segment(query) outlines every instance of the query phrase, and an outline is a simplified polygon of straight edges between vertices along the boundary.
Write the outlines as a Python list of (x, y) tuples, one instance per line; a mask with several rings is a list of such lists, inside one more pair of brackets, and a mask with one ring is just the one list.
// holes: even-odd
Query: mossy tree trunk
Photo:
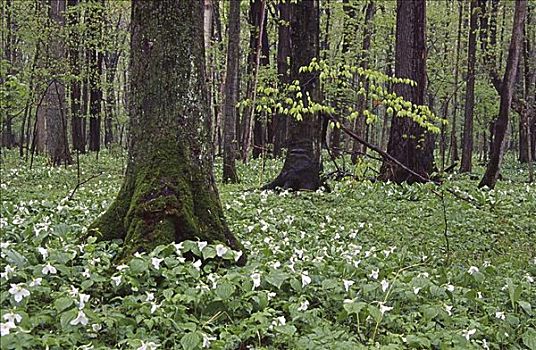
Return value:
[[(288, 130), (288, 150), (284, 164), (280, 174), (270, 183), (263, 187), (269, 189), (282, 188), (296, 190), (317, 190), (320, 186), (320, 171), (321, 165), (320, 158), (321, 136), (321, 117), (317, 114), (305, 114), (300, 122), (293, 118), (289, 119)], [(318, 101), (320, 96), (320, 83), (316, 72), (299, 72), (300, 67), (309, 65), (313, 58), (319, 58), (319, 4), (317, 0), (311, 1), (301, 1), (289, 4), (290, 10), (290, 81), (299, 80), (305, 108), (308, 104), (307, 97), (308, 93), (313, 101)]]
[(125, 258), (137, 251), (148, 251), (160, 244), (189, 240), (221, 241), (234, 249), (241, 249), (241, 245), (229, 230), (224, 217), (213, 175), (210, 140), (209, 119), (204, 61), (202, 3), (197, 0), (165, 0), (155, 1), (133, 0), (132, 5), (129, 117), (129, 158), (124, 182), (118, 196), (112, 205), (90, 228), (89, 232), (104, 240), (124, 239), (124, 247), (121, 258)]

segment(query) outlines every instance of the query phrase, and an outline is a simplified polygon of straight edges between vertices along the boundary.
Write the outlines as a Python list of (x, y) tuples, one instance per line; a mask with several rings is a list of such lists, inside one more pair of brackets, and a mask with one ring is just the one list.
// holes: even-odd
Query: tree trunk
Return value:
[(102, 100), (103, 96), (101, 80), (103, 60), (103, 54), (101, 50), (97, 48), (97, 41), (102, 39), (103, 9), (99, 3), (92, 3), (88, 20), (88, 29), (91, 34), (92, 40), (89, 51), (89, 75), (90, 95), (89, 140), (89, 151), (100, 151), (100, 147), (102, 110)]
[[(253, 147), (252, 154), (253, 158), (257, 158), (266, 153), (266, 131), (268, 123), (267, 116), (263, 113), (254, 113), (253, 142)], [(268, 12), (265, 8), (262, 18), (263, 19), (261, 40), (259, 44), (261, 45), (260, 50), (261, 57), (259, 59), (259, 66), (269, 66), (269, 44), (267, 26), (267, 18)], [(259, 17), (258, 21), (261, 21)]]
[[(64, 44), (56, 32), (49, 39), (47, 65), (52, 75), (51, 80), (46, 89), (42, 104), (39, 110), (39, 118), (44, 128), (46, 137), (45, 146), (52, 165), (57, 166), (63, 163), (68, 164), (72, 163), (67, 137), (65, 89), (63, 83), (56, 77), (60, 75), (60, 63), (64, 59), (65, 53)], [(65, 0), (50, 0), (49, 17), (50, 23), (54, 22), (60, 26), (64, 26), (64, 14), (66, 6)]]
[(473, 123), (474, 101), (475, 72), (476, 50), (476, 39), (477, 23), (479, 15), (478, 13), (479, 9), (477, 5), (477, 0), (471, 0), (470, 7), (470, 26), (469, 31), (467, 79), (465, 105), (463, 141), (462, 149), (461, 172), (471, 172), (472, 168), (473, 142)]
[(224, 140), (223, 163), (223, 183), (234, 183), (238, 182), (238, 177), (235, 164), (237, 143), (235, 126), (236, 120), (236, 106), (238, 98), (238, 81), (239, 59), (240, 31), (240, 0), (231, 0), (230, 4), (227, 64), (225, 86), (224, 117)]
[[(82, 93), (81, 86), (82, 85), (80, 77), (80, 62), (79, 58), (80, 54), (79, 48), (80, 44), (80, 39), (76, 27), (79, 21), (79, 15), (75, 10), (69, 15), (68, 24), (72, 28), (69, 43), (69, 60), (71, 72), (73, 76), (70, 86), (71, 114), (71, 129), (73, 148), (81, 153), (85, 153), (85, 143), (83, 139), (83, 132), (82, 128), (83, 124), (83, 114), (81, 102)], [(69, 8), (77, 6), (80, 0), (68, 0), (68, 6)]]
[[(290, 54), (290, 27), (286, 23), (290, 22), (290, 5), (285, 1), (281, 1), (278, 6), (280, 22), (278, 26), (277, 66), (278, 81), (280, 89), (290, 82), (288, 71), (289, 71), (289, 66), (287, 61)], [(283, 147), (286, 146), (286, 139), (288, 119), (286, 115), (276, 115), (274, 118), (274, 145), (273, 151), (274, 157), (281, 157)]]
[[(376, 9), (374, 1), (370, 0), (366, 7), (365, 24), (363, 31), (362, 53), (358, 65), (364, 69), (368, 69), (369, 61), (368, 52), (370, 48), (373, 25), (374, 24), (373, 19)], [(357, 101), (357, 109), (358, 115), (355, 124), (354, 132), (362, 138), (365, 134), (365, 130), (367, 126), (364, 111), (366, 108), (366, 103), (367, 99), (365, 95), (359, 94)], [(352, 153), (351, 157), (352, 163), (356, 164), (359, 155), (365, 153), (365, 147), (354, 139), (352, 146)], [(364, 83), (365, 90), (368, 90), (368, 83), (366, 80)]]
[[(270, 183), (263, 188), (270, 189), (280, 188), (298, 190), (317, 190), (320, 186), (320, 174), (321, 118), (316, 114), (305, 114), (300, 122), (293, 118), (289, 120), (289, 129), (288, 150), (284, 164), (280, 174)], [(319, 57), (319, 5), (317, 0), (289, 3), (291, 14), (290, 29), (291, 50), (290, 81), (299, 80), (303, 99), (304, 107), (308, 106), (306, 95), (310, 94), (312, 100), (318, 100), (320, 93), (320, 83), (316, 73), (308, 72), (299, 72), (299, 68), (310, 64), (312, 59)]]
[(458, 3), (458, 25), (456, 47), (456, 59), (454, 77), (454, 84), (455, 92), (454, 90), (453, 113), (452, 124), (450, 138), (450, 152), (451, 164), (455, 164), (459, 159), (458, 151), (457, 128), (458, 100), (459, 69), (459, 65), (461, 52), (461, 38), (464, 2), (460, 1)]
[(527, 0), (517, 0), (516, 2), (512, 34), (504, 77), (502, 81), (500, 99), (499, 115), (494, 124), (494, 130), (495, 132), (493, 146), (491, 150), (490, 157), (486, 171), (478, 187), (485, 187), (494, 188), (499, 175), (505, 144), (505, 135), (507, 131), (509, 119), (509, 112), (512, 101), (514, 87), (520, 54), (523, 43), (523, 29), (527, 11)]
[[(395, 76), (412, 79), (418, 85), (395, 84), (395, 93), (416, 105), (423, 105), (426, 88), (426, 36), (425, 32), (426, 24), (426, 4), (424, 0), (397, 0), (397, 12), (395, 61)], [(393, 116), (387, 152), (407, 167), (426, 178), (432, 173), (434, 166), (433, 148), (434, 146), (433, 137), (412, 119)], [(385, 160), (380, 170), (380, 179), (384, 181), (393, 181), (397, 183), (407, 182), (413, 183), (421, 180), (394, 163)]]
[(197, 0), (166, 0), (156, 1), (134, 0), (132, 6), (129, 115), (129, 159), (124, 182), (118, 196), (112, 205), (90, 228), (89, 232), (105, 240), (120, 238), (124, 240), (124, 248), (119, 259), (124, 260), (136, 251), (150, 251), (157, 245), (188, 240), (222, 241), (234, 249), (243, 248), (226, 225), (212, 170), (212, 151), (209, 124), (208, 95), (205, 80), (202, 3)]

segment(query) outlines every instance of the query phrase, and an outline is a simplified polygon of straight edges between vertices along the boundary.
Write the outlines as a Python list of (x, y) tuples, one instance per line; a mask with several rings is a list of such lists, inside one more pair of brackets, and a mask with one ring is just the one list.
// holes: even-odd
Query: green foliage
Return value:
[(76, 166), (53, 169), (44, 166), (45, 159), (37, 158), (37, 166), (31, 171), (9, 151), (2, 165), (1, 250), (0, 254), (2, 326), (2, 349), (77, 348), (161, 349), (235, 349), (244, 346), (261, 349), (465, 348), (534, 348), (534, 305), (536, 265), (533, 248), (534, 225), (532, 215), (536, 210), (536, 188), (517, 181), (526, 176), (526, 170), (509, 165), (502, 175), (513, 181), (501, 182), (495, 191), (480, 191), (464, 176), (453, 175), (448, 187), (466, 191), (483, 206), (480, 210), (450, 197), (445, 197), (450, 245), (450, 264), (446, 264), (441, 199), (432, 193), (433, 184), (405, 186), (349, 180), (332, 184), (333, 192), (296, 193), (249, 190), (279, 171), (279, 161), (254, 162), (238, 168), (243, 183), (219, 187), (230, 229), (243, 241), (248, 251), (248, 264), (242, 268), (232, 265), (239, 254), (221, 245), (206, 245), (199, 241), (157, 247), (154, 251), (139, 254), (126, 265), (112, 266), (111, 261), (120, 250), (121, 242), (80, 242), (76, 240), (113, 199), (123, 176), (119, 162), (103, 151), (97, 164), (92, 156), (82, 156), (82, 178), (101, 171), (105, 174), (81, 186), (72, 200), (65, 199), (76, 183)]

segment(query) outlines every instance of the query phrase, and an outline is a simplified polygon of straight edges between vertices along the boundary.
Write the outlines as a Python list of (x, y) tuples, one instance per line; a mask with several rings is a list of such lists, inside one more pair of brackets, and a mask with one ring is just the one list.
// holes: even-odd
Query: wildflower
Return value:
[(268, 292), (267, 297), (268, 295), (268, 300), (270, 300), (274, 298), (277, 294), (274, 292)]
[(128, 269), (128, 265), (122, 264), (117, 266), (116, 265), (116, 270), (121, 271), (127, 269)]
[(42, 272), (43, 275), (51, 274), (55, 274), (57, 273), (57, 269), (49, 263), (48, 263), (43, 267)]
[(181, 255), (182, 253), (181, 251), (183, 247), (183, 242), (179, 242), (181, 243), (175, 243), (173, 244), (175, 248), (177, 254)]
[(195, 269), (200, 270), (202, 264), (201, 260), (198, 260), (193, 263), (194, 268), (197, 268)]
[(235, 262), (237, 262), (243, 254), (242, 251), (234, 251), (234, 258)]
[(304, 300), (300, 305), (297, 310), (300, 311), (304, 311), (308, 309), (309, 303), (307, 300)]
[(472, 336), (476, 333), (476, 329), (472, 329), (470, 330), (466, 330), (468, 331), (464, 332), (463, 336), (465, 337), (467, 341), (469, 341), (471, 336)]
[(352, 299), (344, 299), (343, 302), (343, 304), (349, 304), (354, 303), (354, 300)]
[(2, 278), (5, 278), (7, 280), (9, 279), (9, 275), (14, 273), (15, 272), (15, 268), (8, 264), (5, 267), (4, 273), (2, 273)]
[(85, 303), (89, 301), (90, 295), (82, 293), (80, 293), (79, 296), (79, 308), (80, 310), (84, 308), (85, 307)]
[(449, 316), (452, 316), (452, 312), (453, 306), (447, 305), (445, 305), (445, 310)]
[(385, 306), (384, 303), (380, 303), (379, 306), (380, 304), (380, 311), (382, 315), (386, 314), (384, 313), (390, 311), (394, 308), (393, 307)]
[(278, 269), (281, 265), (282, 264), (278, 261), (277, 261), (273, 263), (272, 266), (274, 269)]
[(102, 325), (100, 324), (92, 324), (92, 330), (95, 332), (97, 332), (101, 330), (102, 329)]
[(254, 273), (249, 276), (251, 277), (253, 284), (253, 289), (254, 289), (260, 286), (260, 274), (258, 273)]
[(311, 281), (311, 277), (308, 276), (308, 271), (303, 271), (301, 275), (302, 287), (304, 287), (310, 284), (312, 280)]
[(120, 285), (122, 280), (122, 276), (112, 276), (111, 278), (114, 283), (116, 287)]
[(201, 252), (208, 244), (206, 241), (200, 241), (198, 242), (197, 243), (198, 247)]
[(343, 285), (346, 292), (348, 292), (349, 289), (355, 282), (351, 280), (343, 280)]
[(534, 278), (528, 273), (525, 275), (525, 279), (530, 283), (533, 283), (534, 282)]
[(447, 284), (446, 287), (447, 290), (452, 293), (453, 291), (454, 293), (455, 287), (453, 285), (449, 284)]
[(43, 278), (36, 278), (32, 280), (29, 284), (30, 287), (33, 287), (41, 285), (42, 279)]
[(21, 302), (23, 298), (27, 297), (31, 294), (28, 290), (23, 287), (24, 283), (20, 283), (18, 284), (10, 284), (11, 288), (9, 289), (9, 293), (14, 296), (14, 298), (17, 303)]
[(222, 257), (227, 253), (228, 249), (228, 248), (221, 244), (217, 244), (216, 247), (216, 254), (218, 257)]
[(500, 311), (496, 311), (495, 316), (498, 319), (505, 320), (505, 313)]
[(2, 336), (2, 337), (10, 334), (10, 330), (14, 328), (16, 328), (16, 326), (14, 323), (10, 322), (5, 322), (7, 323), (0, 323), (0, 336)]
[(163, 259), (156, 257), (152, 257), (151, 259), (151, 263), (156, 270), (159, 270), (160, 266), (160, 263), (165, 259)]
[(141, 342), (141, 346), (136, 349), (139, 350), (156, 350), (156, 349), (161, 346), (153, 342), (144, 343), (146, 342), (142, 341)]
[(20, 323), (22, 319), (22, 316), (18, 314), (9, 312), (3, 315), (3, 319), (7, 321), (9, 323), (14, 323), (12, 324)]
[(84, 326), (88, 324), (88, 320), (85, 314), (82, 310), (79, 310), (78, 314), (76, 318), (70, 321), (70, 325), (71, 325), (75, 326), (79, 324), (85, 325)]
[(421, 288), (422, 287), (414, 287), (413, 290), (414, 294), (416, 295), (420, 292)]
[(205, 348), (209, 348), (212, 340), (216, 340), (216, 337), (212, 337), (205, 334), (203, 334), (203, 342), (202, 347)]
[(146, 300), (144, 301), (149, 302), (155, 300), (154, 295), (154, 293), (150, 292), (146, 292)]
[(150, 312), (152, 315), (162, 304), (163, 303), (157, 304), (156, 301), (152, 301), (151, 303), (151, 307)]
[(389, 287), (389, 282), (387, 280), (383, 279), (381, 282), (381, 287), (383, 292), (386, 292)]
[(479, 272), (479, 269), (477, 267), (473, 266), (471, 266), (468, 271), (469, 274), (473, 275), (478, 272)]
[(79, 289), (75, 287), (72, 285), (70, 286), (71, 290), (70, 289), (69, 293), (72, 297), (76, 297), (79, 293)]
[(85, 268), (83, 272), (82, 271), (82, 276), (86, 278), (90, 278), (91, 276), (90, 272), (88, 268)]
[(372, 270), (371, 275), (370, 273), (369, 277), (375, 280), (378, 279), (379, 273), (379, 269), (374, 269), (376, 270)]
[(47, 249), (42, 247), (38, 247), (38, 250), (39, 252), (42, 256), (44, 260), (46, 260), (48, 256), (48, 251)]

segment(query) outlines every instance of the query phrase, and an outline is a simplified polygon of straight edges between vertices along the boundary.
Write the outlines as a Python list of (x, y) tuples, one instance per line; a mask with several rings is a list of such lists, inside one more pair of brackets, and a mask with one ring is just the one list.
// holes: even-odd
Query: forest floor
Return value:
[[(2, 349), (109, 349), (195, 349), (204, 347), (218, 349), (402, 349), (406, 348), (465, 349), (536, 349), (536, 244), (536, 186), (526, 184), (527, 170), (507, 160), (501, 180), (494, 191), (476, 189), (478, 180), (466, 175), (452, 174), (441, 187), (430, 185), (401, 186), (349, 179), (330, 183), (331, 192), (272, 193), (256, 189), (276, 175), (282, 161), (258, 160), (239, 166), (240, 185), (218, 185), (229, 226), (247, 248), (248, 262), (245, 267), (227, 266), (239, 255), (221, 246), (194, 242), (160, 247), (148, 254), (140, 254), (124, 266), (110, 266), (121, 242), (78, 242), (77, 237), (113, 200), (121, 184), (125, 160), (121, 155), (102, 152), (97, 162), (94, 154), (80, 157), (81, 182), (94, 176), (69, 197), (77, 183), (77, 166), (51, 168), (38, 156), (32, 170), (12, 152), (5, 152), (1, 162), (1, 275)], [(203, 257), (204, 263), (183, 259), (192, 253)], [(445, 189), (458, 192), (472, 203), (456, 198)], [(361, 163), (354, 171), (362, 175), (368, 163)], [(477, 167), (474, 175), (479, 178), (484, 168)]]

